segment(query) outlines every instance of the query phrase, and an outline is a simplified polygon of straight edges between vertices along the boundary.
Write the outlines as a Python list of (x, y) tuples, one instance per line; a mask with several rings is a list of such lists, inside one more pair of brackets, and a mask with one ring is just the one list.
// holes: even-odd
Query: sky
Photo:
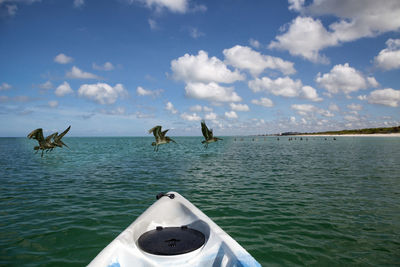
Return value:
[(399, 126), (400, 119), (400, 0), (352, 0), (291, 0), (287, 1), (239, 0), (41, 0), (0, 0), (0, 137), (25, 136), (34, 129), (42, 127), (45, 135), (56, 131), (61, 132), (71, 124), (70, 136), (147, 136), (149, 128), (161, 124), (170, 136), (201, 136), (200, 120), (204, 119), (216, 136), (270, 134), (292, 131), (303, 132)]

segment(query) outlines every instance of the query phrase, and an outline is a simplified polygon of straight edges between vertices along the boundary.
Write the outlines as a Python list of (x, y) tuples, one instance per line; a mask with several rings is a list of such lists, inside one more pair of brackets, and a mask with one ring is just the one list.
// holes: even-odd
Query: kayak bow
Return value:
[(261, 266), (249, 253), (207, 216), (181, 195), (175, 192), (170, 192), (166, 194), (159, 194), (156, 202), (152, 205), (127, 228), (95, 257), (89, 265), (90, 267), (105, 266), (110, 267), (141, 266), (230, 266), (257, 267)]

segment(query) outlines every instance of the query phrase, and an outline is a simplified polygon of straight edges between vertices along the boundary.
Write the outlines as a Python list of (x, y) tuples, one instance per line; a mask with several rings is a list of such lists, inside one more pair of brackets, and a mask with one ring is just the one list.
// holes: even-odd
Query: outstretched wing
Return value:
[(201, 123), (202, 133), (204, 137), (206, 140), (210, 140), (211, 139), (213, 134), (212, 135), (212, 131), (209, 130), (206, 125), (204, 119)]
[(42, 128), (37, 128), (39, 129), (34, 130), (26, 136), (30, 139), (36, 139), (39, 143), (44, 141), (43, 132)]
[(70, 125), (67, 129), (60, 134), (54, 137), (54, 140), (57, 141), (61, 140), (62, 137), (70, 130), (71, 126)]
[(156, 126), (154, 127), (147, 132), (152, 133), (153, 133), (154, 137), (155, 135), (156, 140), (160, 140), (161, 136), (161, 130), (162, 126)]
[(169, 129), (166, 130), (161, 132), (161, 137), (164, 138), (166, 134), (169, 130)]
[(56, 138), (58, 134), (58, 132), (56, 132), (46, 137), (45, 141), (46, 143), (51, 141), (51, 139)]

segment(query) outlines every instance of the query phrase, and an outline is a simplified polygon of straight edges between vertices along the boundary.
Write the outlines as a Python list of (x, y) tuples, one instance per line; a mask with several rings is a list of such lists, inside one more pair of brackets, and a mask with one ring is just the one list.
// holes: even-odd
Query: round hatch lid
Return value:
[(157, 255), (178, 255), (186, 253), (191, 252), (201, 247), (205, 242), (205, 235), (201, 232), (197, 230), (186, 227), (188, 226), (176, 227), (163, 227), (159, 226), (154, 230), (149, 231), (141, 235), (138, 241), (139, 247), (146, 252)]

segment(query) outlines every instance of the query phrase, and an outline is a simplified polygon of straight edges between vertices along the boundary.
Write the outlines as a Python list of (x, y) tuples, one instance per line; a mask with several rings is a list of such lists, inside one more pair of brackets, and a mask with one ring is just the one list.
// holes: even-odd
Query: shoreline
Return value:
[(400, 133), (381, 134), (377, 133), (378, 134), (322, 134), (304, 135), (306, 134), (292, 135), (295, 136), (304, 136), (315, 137), (319, 136), (324, 137), (341, 137), (339, 136), (348, 137), (400, 137)]

